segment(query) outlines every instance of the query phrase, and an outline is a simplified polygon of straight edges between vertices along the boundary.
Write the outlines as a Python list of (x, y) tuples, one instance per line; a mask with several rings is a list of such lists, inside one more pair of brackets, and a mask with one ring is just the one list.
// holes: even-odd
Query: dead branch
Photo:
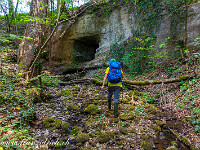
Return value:
[[(196, 74), (198, 75), (188, 75), (180, 76), (176, 78), (161, 80), (154, 80), (138, 81), (133, 81), (125, 80), (124, 79), (123, 84), (126, 86), (131, 89), (137, 88), (133, 86), (137, 86), (151, 85), (160, 84), (166, 84), (178, 82), (185, 81), (190, 79), (196, 76), (200, 77), (199, 76), (200, 73)], [(96, 79), (76, 79), (78, 80), (73, 80), (69, 82), (61, 82), (58, 84), (63, 85), (79, 84), (84, 83), (93, 83), (98, 85), (102, 85), (102, 81), (100, 81)]]

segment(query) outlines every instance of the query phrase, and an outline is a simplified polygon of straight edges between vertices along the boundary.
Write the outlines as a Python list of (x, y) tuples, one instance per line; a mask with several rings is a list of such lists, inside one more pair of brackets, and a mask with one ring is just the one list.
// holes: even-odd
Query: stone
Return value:
[(171, 146), (166, 149), (167, 150), (176, 150), (178, 149), (174, 146)]
[(86, 133), (79, 133), (77, 136), (76, 140), (79, 144), (79, 142), (84, 143), (88, 141), (89, 139), (89, 135)]
[(97, 139), (99, 142), (100, 143), (105, 143), (109, 141), (110, 139), (108, 134), (104, 132), (99, 132), (97, 135)]

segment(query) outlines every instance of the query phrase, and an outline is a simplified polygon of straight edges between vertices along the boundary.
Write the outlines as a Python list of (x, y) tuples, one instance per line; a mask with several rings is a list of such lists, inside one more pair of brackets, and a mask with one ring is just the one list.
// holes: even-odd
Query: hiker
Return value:
[(120, 91), (122, 87), (122, 81), (123, 73), (120, 63), (115, 60), (116, 59), (111, 59), (110, 62), (109, 66), (106, 70), (105, 72), (105, 76), (103, 82), (103, 84), (101, 88), (102, 91), (105, 85), (106, 80), (108, 77), (108, 100), (107, 105), (108, 103), (108, 108), (110, 111), (111, 107), (111, 101), (113, 93), (114, 91), (114, 116), (117, 117), (119, 116), (118, 108), (119, 98)]

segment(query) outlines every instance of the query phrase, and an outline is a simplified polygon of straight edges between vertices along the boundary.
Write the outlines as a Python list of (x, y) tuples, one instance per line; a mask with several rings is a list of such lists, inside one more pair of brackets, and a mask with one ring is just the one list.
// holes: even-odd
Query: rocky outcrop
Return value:
[[(83, 66), (88, 67), (94, 66), (96, 65), (100, 65), (105, 58), (106, 54), (110, 51), (110, 45), (124, 40), (131, 36), (135, 29), (137, 31), (137, 26), (134, 22), (134, 16), (129, 13), (127, 7), (122, 7), (124, 8), (112, 10), (114, 11), (108, 15), (102, 15), (98, 17), (94, 14), (86, 14), (79, 17), (76, 23), (69, 29), (67, 33), (63, 38), (63, 39), (51, 47), (51, 53), (50, 62), (55, 65), (56, 64), (67, 64), (73, 61), (73, 60), (77, 61), (88, 62), (83, 64)], [(65, 28), (64, 23), (59, 27), (57, 32), (58, 36), (62, 33)]]
[[(70, 28), (62, 39), (57, 43), (51, 47), (51, 51), (50, 63), (53, 65), (58, 65), (69, 64), (75, 61), (84, 62), (81, 67), (88, 67), (97, 66), (101, 64), (105, 60), (106, 56), (110, 50), (110, 46), (117, 42), (119, 43), (125, 40), (130, 37), (139, 29), (139, 25), (135, 20), (134, 15), (129, 12), (127, 6), (122, 6), (124, 7), (114, 9), (110, 14), (106, 14), (99, 16), (92, 14), (85, 14), (78, 18), (77, 22)], [(187, 46), (192, 46), (194, 41), (200, 34), (200, 10), (199, 3), (195, 3), (189, 8), (188, 13), (188, 23), (187, 28), (188, 39)], [(157, 45), (161, 44), (166, 42), (166, 38), (170, 36), (171, 31), (170, 26), (170, 18), (169, 14), (166, 9), (162, 11), (163, 18), (161, 21), (160, 26), (156, 34), (157, 36)], [(184, 36), (185, 32), (184, 28), (181, 28), (181, 24), (177, 23), (176, 40), (184, 40)], [(61, 34), (66, 27), (64, 23), (58, 27), (57, 36)], [(173, 51), (173, 49), (165, 46), (161, 50), (166, 52)]]
[[(107, 13), (101, 13), (100, 15), (96, 13), (90, 13), (86, 12), (78, 17), (77, 21), (73, 25), (66, 22), (59, 25), (51, 41), (56, 41), (63, 33), (65, 30), (65, 33), (59, 41), (49, 46), (46, 50), (50, 52), (49, 57), (49, 61), (51, 66), (55, 68), (58, 66), (62, 68), (61, 66), (67, 66), (75, 62), (80, 62), (83, 64), (79, 67), (85, 67), (85, 68), (98, 66), (107, 61), (107, 57), (113, 44), (123, 42), (130, 38), (135, 36), (135, 33), (148, 33), (147, 29), (143, 28), (137, 20), (134, 13), (129, 11), (130, 6), (126, 5), (122, 5), (121, 7), (116, 7)], [(166, 43), (166, 38), (175, 35), (173, 41), (180, 41), (180, 42), (185, 40), (185, 34), (187, 31), (187, 46), (190, 48), (194, 48), (193, 41), (200, 36), (200, 11), (199, 2), (190, 5), (188, 11), (187, 26), (187, 30), (184, 29), (185, 26), (183, 22), (180, 21), (176, 22), (175, 27), (172, 32), (171, 26), (172, 24), (170, 16), (170, 12), (163, 7), (161, 15), (162, 15), (162, 19), (158, 19), (160, 24), (155, 31), (155, 36), (157, 36), (156, 45), (158, 46), (161, 44)], [(24, 58), (23, 62), (29, 67), (34, 57), (34, 50), (33, 46), (36, 45), (34, 41), (26, 40), (20, 46), (19, 54), (20, 58)], [(176, 47), (173, 45), (166, 44), (166, 45), (159, 49), (159, 51), (174, 54)], [(22, 56), (23, 54), (25, 58)]]

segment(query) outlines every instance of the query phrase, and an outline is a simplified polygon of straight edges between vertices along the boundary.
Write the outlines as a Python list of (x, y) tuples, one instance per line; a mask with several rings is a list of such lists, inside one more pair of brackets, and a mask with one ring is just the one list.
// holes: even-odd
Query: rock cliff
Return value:
[[(52, 45), (48, 49), (50, 53), (49, 58), (50, 63), (52, 67), (59, 66), (65, 66), (70, 64), (74, 62), (80, 62), (82, 63), (81, 67), (95, 67), (107, 62), (106, 58), (110, 51), (110, 48), (113, 44), (122, 42), (126, 40), (131, 37), (135, 37), (135, 33), (148, 32), (147, 29), (143, 28), (142, 29), (135, 16), (129, 9), (130, 6), (126, 5), (122, 5), (122, 7), (117, 7), (110, 12), (104, 14), (98, 15), (94, 13), (88, 13), (86, 12), (80, 16), (74, 24), (68, 29), (68, 23), (64, 23), (60, 25), (57, 29), (56, 33), (53, 40), (57, 39), (66, 29), (65, 35), (56, 44)], [(155, 29), (154, 33), (156, 37), (156, 41), (155, 45), (159, 45), (166, 42), (166, 38), (175, 35), (174, 41), (184, 41), (185, 37), (185, 32), (187, 32), (187, 47), (193, 48), (193, 41), (200, 36), (200, 3), (198, 2), (191, 5), (188, 10), (187, 19), (187, 26), (184, 26), (184, 23), (179, 20), (173, 24), (170, 16), (170, 12), (163, 7), (161, 14), (163, 18), (155, 21), (159, 21), (159, 26)], [(162, 48), (158, 50), (163, 51), (169, 52), (173, 54), (176, 49), (173, 45), (166, 45)], [(175, 27), (172, 31), (172, 23)], [(184, 28), (187, 27), (187, 30)]]

